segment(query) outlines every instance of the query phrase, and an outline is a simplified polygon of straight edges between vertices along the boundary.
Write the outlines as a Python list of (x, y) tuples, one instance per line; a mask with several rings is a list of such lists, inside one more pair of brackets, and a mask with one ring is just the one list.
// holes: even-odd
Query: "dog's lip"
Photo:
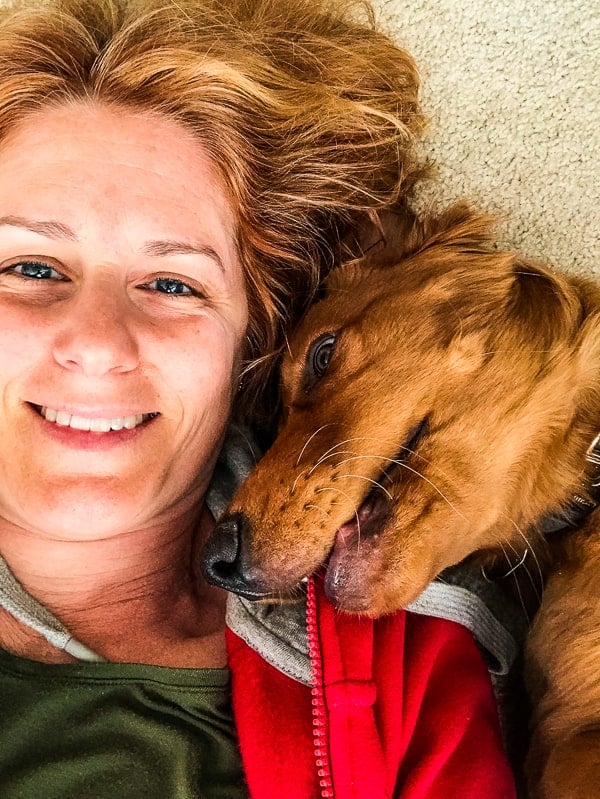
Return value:
[(391, 507), (391, 501), (385, 488), (375, 486), (364, 499), (354, 516), (337, 528), (330, 551), (322, 566), (325, 572), (325, 579), (326, 591), (333, 601), (340, 587), (350, 576), (348, 566), (355, 561), (362, 547), (364, 556), (376, 546), (380, 531), (389, 515)]
[(387, 488), (393, 484), (402, 468), (402, 462), (406, 456), (406, 448), (402, 447), (398, 456), (390, 462), (381, 473), (353, 516), (337, 528), (329, 553), (322, 565), (325, 572), (326, 593), (334, 601), (341, 585), (350, 577), (350, 573), (356, 565), (357, 556), (362, 548), (362, 555), (368, 557), (369, 551), (376, 547), (380, 533), (390, 515), (393, 500)]

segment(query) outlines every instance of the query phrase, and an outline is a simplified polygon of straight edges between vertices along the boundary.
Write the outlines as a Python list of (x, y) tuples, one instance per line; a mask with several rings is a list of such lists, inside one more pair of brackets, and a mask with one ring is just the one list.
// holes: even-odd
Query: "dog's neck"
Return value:
[(575, 492), (572, 496), (569, 503), (559, 513), (551, 513), (543, 519), (540, 525), (540, 531), (545, 535), (579, 527), (586, 517), (600, 505), (600, 432), (591, 442), (585, 454), (584, 479), (580, 490)]

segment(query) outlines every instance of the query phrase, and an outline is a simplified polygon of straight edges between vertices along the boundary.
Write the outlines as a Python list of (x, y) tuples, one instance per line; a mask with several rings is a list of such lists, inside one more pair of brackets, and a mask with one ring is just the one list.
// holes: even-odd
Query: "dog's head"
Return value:
[(566, 502), (581, 476), (583, 452), (594, 432), (588, 420), (590, 406), (597, 402), (598, 324), (581, 285), (519, 260), (514, 253), (495, 251), (490, 242), (490, 220), (459, 204), (440, 216), (405, 224), (401, 244), (388, 245), (331, 273), (323, 298), (313, 306), (292, 337), (282, 366), (282, 394), (285, 411), (278, 438), (238, 493), (205, 552), (205, 569), (210, 579), (247, 596), (284, 595), (322, 565), (326, 566), (326, 590), (335, 603), (346, 610), (379, 614), (407, 605), (441, 571), (475, 552), (505, 548), (507, 552), (522, 552), (533, 525), (545, 514)]

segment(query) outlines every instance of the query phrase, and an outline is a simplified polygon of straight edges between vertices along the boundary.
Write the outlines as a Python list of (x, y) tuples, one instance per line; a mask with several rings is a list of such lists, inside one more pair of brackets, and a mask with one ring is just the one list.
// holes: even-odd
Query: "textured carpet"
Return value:
[(600, 275), (600, 0), (465, 0), (373, 0), (379, 21), (387, 31), (416, 57), (423, 81), (422, 100), (432, 122), (425, 148), (438, 164), (438, 184), (428, 189), (446, 200), (469, 196), (485, 209), (503, 215), (498, 237), (528, 255), (581, 274)]

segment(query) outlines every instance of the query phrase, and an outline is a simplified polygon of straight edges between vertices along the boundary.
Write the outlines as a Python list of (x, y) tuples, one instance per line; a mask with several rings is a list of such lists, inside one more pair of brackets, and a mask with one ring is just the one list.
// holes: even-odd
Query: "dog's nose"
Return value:
[(259, 599), (270, 595), (252, 573), (246, 561), (243, 550), (244, 531), (249, 532), (250, 524), (246, 518), (240, 512), (223, 518), (216, 526), (204, 549), (201, 565), (203, 574), (206, 580), (211, 583), (249, 599)]

